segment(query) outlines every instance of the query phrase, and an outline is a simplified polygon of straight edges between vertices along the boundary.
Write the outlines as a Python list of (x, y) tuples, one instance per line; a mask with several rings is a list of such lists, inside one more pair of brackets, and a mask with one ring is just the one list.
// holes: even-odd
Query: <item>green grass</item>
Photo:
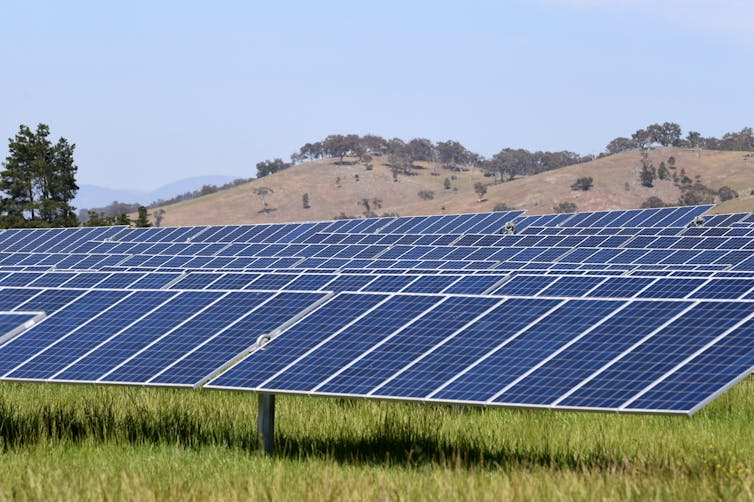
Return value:
[(754, 382), (750, 378), (692, 418), (469, 408), (461, 409), (415, 404), (278, 396), (276, 420), (278, 451), (271, 459), (256, 451), (256, 396), (246, 393), (107, 387), (0, 384), (0, 500), (9, 499), (193, 499), (197, 500), (260, 499), (290, 500), (507, 499), (754, 499), (752, 468), (754, 461)]

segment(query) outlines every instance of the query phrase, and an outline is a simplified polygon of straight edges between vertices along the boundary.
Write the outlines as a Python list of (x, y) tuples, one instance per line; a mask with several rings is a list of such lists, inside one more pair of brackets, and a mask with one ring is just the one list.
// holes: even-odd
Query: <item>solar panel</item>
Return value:
[[(691, 413), (749, 371), (749, 317), (754, 290), (750, 252), (754, 245), (749, 213), (708, 217), (704, 227), (687, 227), (710, 206), (532, 216), (518, 212), (367, 219), (332, 222), (145, 229), (109, 228), (14, 230), (0, 233), (0, 334), (3, 310), (40, 313), (44, 318), (0, 346), (0, 371), (6, 379), (198, 386), (215, 377), (212, 387), (501, 405)], [(520, 235), (505, 235), (503, 225), (513, 220)]]

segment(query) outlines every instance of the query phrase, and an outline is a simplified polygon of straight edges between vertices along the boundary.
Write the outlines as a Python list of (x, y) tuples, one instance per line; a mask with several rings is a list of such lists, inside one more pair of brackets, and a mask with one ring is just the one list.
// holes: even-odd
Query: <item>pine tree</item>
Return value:
[(149, 220), (149, 214), (146, 207), (140, 206), (138, 209), (138, 216), (134, 223), (135, 227), (151, 227), (152, 225)]
[(127, 213), (124, 212), (117, 216), (115, 222), (116, 225), (124, 225), (129, 226), (131, 223), (131, 221), (127, 214)]
[(54, 146), (48, 139), (50, 133), (47, 125), (39, 123), (35, 132), (27, 126), (22, 124), (14, 138), (9, 139), (9, 153), (0, 176), (0, 187), (5, 193), (2, 203), (6, 226), (78, 226), (78, 220), (70, 203), (75, 196), (78, 189), (75, 179), (77, 168), (72, 157), (76, 146), (61, 137)]

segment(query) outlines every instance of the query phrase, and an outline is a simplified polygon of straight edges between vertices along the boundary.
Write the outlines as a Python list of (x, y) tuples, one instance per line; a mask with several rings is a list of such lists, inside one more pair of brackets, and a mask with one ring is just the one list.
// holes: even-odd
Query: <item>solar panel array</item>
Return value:
[(692, 414), (754, 369), (754, 214), (703, 215), (711, 206), (688, 207), (528, 216), (519, 211), (280, 224), (144, 228), (13, 229), (0, 232), (0, 380), (193, 387), (484, 405)]

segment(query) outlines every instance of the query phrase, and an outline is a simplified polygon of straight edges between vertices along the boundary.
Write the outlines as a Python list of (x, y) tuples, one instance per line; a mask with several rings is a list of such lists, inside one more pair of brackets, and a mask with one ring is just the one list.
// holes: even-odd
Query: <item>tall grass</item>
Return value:
[(754, 490), (751, 468), (754, 462), (754, 381), (747, 380), (692, 418), (469, 408), (459, 409), (429, 405), (280, 396), (277, 405), (277, 453), (270, 459), (256, 449), (256, 397), (245, 393), (109, 387), (0, 384), (0, 499), (235, 499), (391, 499), (445, 497), (460, 499), (541, 498), (579, 499), (588, 498), (753, 498)]

